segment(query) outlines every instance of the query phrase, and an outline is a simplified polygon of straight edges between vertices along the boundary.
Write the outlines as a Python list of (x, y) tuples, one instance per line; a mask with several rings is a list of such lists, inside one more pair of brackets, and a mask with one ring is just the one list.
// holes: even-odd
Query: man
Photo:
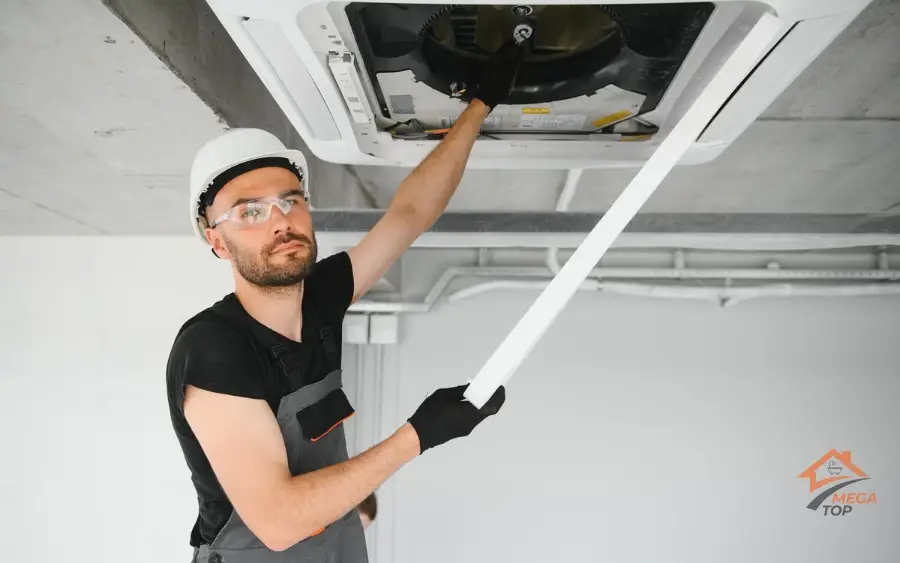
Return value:
[(359, 512), (363, 528), (365, 531), (371, 523), (373, 523), (377, 515), (377, 509), (378, 507), (376, 494), (373, 492), (362, 502), (358, 506), (357, 508)]
[(336, 562), (355, 563), (368, 561), (363, 530), (356, 506), (402, 466), (430, 448), (469, 434), (482, 420), (498, 411), (505, 399), (503, 388), (480, 410), (463, 399), (464, 386), (434, 391), (393, 435), (355, 458), (348, 459), (342, 422), (355, 413), (341, 387), (340, 354), (342, 319), (349, 305), (367, 291), (444, 210), (460, 180), (484, 118), (509, 95), (521, 58), (521, 48), (513, 44), (503, 48), (490, 60), (468, 106), (436, 149), (402, 182), (384, 216), (356, 247), (317, 262), (317, 243), (308, 204), (308, 173), (302, 153), (286, 149), (276, 138), (260, 130), (234, 129), (204, 145), (192, 164), (190, 213), (194, 229), (211, 247), (215, 255), (231, 262), (236, 291), (186, 322), (174, 341), (166, 371), (170, 415), (197, 493), (199, 513), (191, 534), (195, 562), (216, 563)]

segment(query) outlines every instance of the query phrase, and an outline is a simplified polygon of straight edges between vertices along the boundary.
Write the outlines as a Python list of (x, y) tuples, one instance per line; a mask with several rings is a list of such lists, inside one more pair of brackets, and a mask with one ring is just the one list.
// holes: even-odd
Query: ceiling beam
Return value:
[[(636, 216), (616, 243), (615, 247), (663, 247), (750, 250), (789, 250), (839, 248), (863, 246), (900, 245), (900, 214), (880, 215), (856, 214), (670, 214), (643, 213)], [(577, 246), (603, 216), (599, 213), (557, 212), (462, 212), (448, 211), (442, 215), (431, 229), (417, 240), (413, 247), (473, 248), (543, 248), (550, 247), (571, 248)], [(335, 247), (352, 247), (367, 233), (382, 216), (383, 211), (314, 210), (313, 219), (320, 242)]]

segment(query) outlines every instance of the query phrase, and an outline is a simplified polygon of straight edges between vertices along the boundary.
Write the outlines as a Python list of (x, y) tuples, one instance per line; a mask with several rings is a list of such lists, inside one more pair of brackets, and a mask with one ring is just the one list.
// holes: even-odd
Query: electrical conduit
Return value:
[[(567, 174), (565, 181), (557, 202), (556, 209), (557, 212), (566, 212), (574, 196), (583, 173), (583, 169), (570, 169)], [(558, 249), (552, 246), (548, 251), (546, 262), (549, 269), (554, 276), (559, 272), (561, 267), (558, 258)]]

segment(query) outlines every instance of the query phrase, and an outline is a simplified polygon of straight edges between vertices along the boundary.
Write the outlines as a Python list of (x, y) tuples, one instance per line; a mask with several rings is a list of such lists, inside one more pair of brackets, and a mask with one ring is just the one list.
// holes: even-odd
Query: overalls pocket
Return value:
[(303, 438), (312, 442), (317, 442), (345, 421), (354, 415), (355, 411), (351, 405), (346, 395), (342, 389), (337, 389), (331, 392), (318, 402), (296, 413), (296, 417), (302, 430)]
[(286, 446), (291, 474), (296, 475), (315, 471), (347, 460), (346, 444), (342, 423), (355, 413), (342, 389), (341, 370), (335, 370), (318, 382), (308, 385), (283, 398), (278, 411), (278, 420)]

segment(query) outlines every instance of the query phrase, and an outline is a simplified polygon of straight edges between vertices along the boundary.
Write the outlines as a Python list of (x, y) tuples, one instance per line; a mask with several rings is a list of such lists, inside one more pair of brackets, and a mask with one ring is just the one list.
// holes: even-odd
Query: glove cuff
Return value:
[(414, 415), (407, 420), (413, 428), (413, 429), (417, 434), (420, 446), (420, 451), (419, 456), (427, 450), (433, 447), (434, 443), (432, 439), (428, 434), (426, 428), (429, 426)]

